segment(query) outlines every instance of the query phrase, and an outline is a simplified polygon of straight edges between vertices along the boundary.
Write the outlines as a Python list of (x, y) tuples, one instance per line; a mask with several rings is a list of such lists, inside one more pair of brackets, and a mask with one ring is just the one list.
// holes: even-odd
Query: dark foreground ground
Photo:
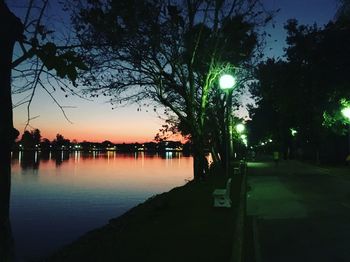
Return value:
[[(261, 162), (252, 162), (248, 164), (247, 181), (248, 179), (246, 234), (244, 256), (246, 262), (273, 262), (306, 261), (331, 262), (350, 261), (350, 168), (321, 167), (290, 160), (280, 162), (277, 167), (269, 159)], [(233, 176), (232, 191), (233, 209), (221, 209), (213, 208), (212, 192), (216, 188), (224, 188), (227, 178), (223, 176), (212, 176), (199, 183), (190, 183), (150, 199), (118, 218), (112, 219), (108, 225), (90, 232), (44, 261), (153, 261), (209, 262), (216, 261), (231, 261), (240, 185), (241, 181), (240, 176)]]
[(251, 250), (255, 249), (255, 255), (252, 255), (249, 261), (266, 262), (282, 262), (296, 261), (301, 262), (306, 261), (331, 262), (350, 261), (350, 167), (337, 168), (331, 167), (325, 168), (290, 160), (281, 162), (277, 167), (270, 161), (249, 163), (248, 174), (248, 186), (250, 190), (247, 195), (248, 231), (254, 235), (249, 245)]
[(215, 188), (225, 188), (227, 177), (220, 175), (216, 175), (198, 183), (189, 183), (182, 187), (176, 188), (166, 193), (159, 195), (132, 209), (121, 217), (111, 220), (108, 225), (90, 232), (70, 245), (65, 247), (52, 256), (42, 261), (62, 261), (66, 262), (89, 261), (120, 261), (124, 262), (135, 261), (150, 261), (155, 262), (159, 261), (196, 262), (229, 261), (231, 257), (240, 183), (240, 176), (233, 176), (232, 189), (233, 208), (229, 209), (213, 208), (213, 202), (212, 193)]

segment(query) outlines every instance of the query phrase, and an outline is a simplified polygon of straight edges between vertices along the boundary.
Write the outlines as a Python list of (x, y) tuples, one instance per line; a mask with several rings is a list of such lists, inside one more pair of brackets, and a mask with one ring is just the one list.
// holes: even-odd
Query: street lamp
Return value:
[(225, 74), (221, 76), (219, 80), (219, 84), (221, 89), (225, 90), (229, 89), (229, 90), (233, 88), (236, 83), (236, 79), (231, 75), (227, 74)]
[(298, 132), (296, 129), (292, 128), (290, 128), (291, 134), (294, 138), (297, 134)]
[(236, 84), (236, 80), (233, 75), (227, 74), (225, 74), (219, 77), (219, 85), (221, 89), (227, 92), (226, 95), (226, 112), (225, 116), (227, 125), (225, 129), (226, 143), (225, 149), (226, 151), (226, 157), (225, 161), (226, 173), (227, 177), (229, 174), (230, 166), (231, 154), (233, 146), (232, 133), (231, 113), (232, 101), (232, 95), (233, 89)]
[(341, 110), (342, 115), (350, 121), (350, 107), (346, 107)]
[(245, 129), (245, 125), (241, 123), (239, 124), (237, 124), (236, 127), (236, 131), (239, 133), (243, 133)]

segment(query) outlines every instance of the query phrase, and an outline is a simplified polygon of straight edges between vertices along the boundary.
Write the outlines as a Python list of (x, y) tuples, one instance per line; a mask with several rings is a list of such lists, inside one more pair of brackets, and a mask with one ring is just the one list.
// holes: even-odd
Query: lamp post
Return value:
[(346, 107), (344, 107), (341, 111), (342, 115), (349, 121), (348, 128), (348, 141), (349, 139), (348, 145), (349, 149), (348, 147), (348, 155), (350, 155), (350, 106)]
[(233, 146), (232, 135), (231, 111), (232, 103), (232, 96), (233, 88), (236, 84), (236, 80), (232, 75), (228, 74), (223, 74), (219, 79), (219, 85), (222, 90), (225, 91), (226, 95), (226, 111), (225, 115), (227, 126), (226, 124), (225, 131), (225, 138), (226, 142), (225, 149), (226, 152), (225, 167), (226, 176), (229, 176), (230, 162), (231, 158), (231, 154)]

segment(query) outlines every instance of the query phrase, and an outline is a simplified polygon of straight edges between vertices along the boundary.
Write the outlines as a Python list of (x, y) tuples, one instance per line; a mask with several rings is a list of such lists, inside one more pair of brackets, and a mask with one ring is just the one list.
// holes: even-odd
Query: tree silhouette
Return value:
[(11, 259), (11, 243), (11, 231), (9, 219), (9, 205), (11, 181), (11, 168), (10, 164), (11, 160), (11, 150), (14, 140), (18, 135), (13, 126), (11, 89), (11, 67), (14, 43), (22, 38), (23, 26), (17, 17), (12, 14), (7, 7), (4, 1), (0, 1), (0, 39), (1, 37), (0, 46), (0, 100), (0, 117), (1, 121), (0, 128), (0, 143), (1, 147), (0, 152), (0, 259), (9, 260)]
[[(259, 1), (193, 1), (136, 1), (121, 1), (108, 3), (87, 1), (77, 6), (78, 10), (74, 17), (77, 31), (83, 46), (92, 46), (88, 43), (95, 42), (99, 48), (88, 49), (84, 52), (92, 70), (82, 78), (84, 86), (92, 86), (87, 91), (93, 96), (103, 95), (109, 97), (113, 106), (125, 102), (139, 102), (144, 99), (161, 104), (166, 108), (166, 117), (177, 118), (176, 122), (183, 131), (188, 133), (191, 140), (194, 160), (194, 178), (199, 179), (205, 170), (204, 147), (206, 143), (208, 120), (207, 113), (212, 96), (218, 87), (217, 82), (219, 75), (225, 72), (235, 73), (249, 64), (256, 48), (258, 39), (255, 29), (258, 23), (268, 22), (271, 16), (259, 10)], [(240, 74), (239, 78), (245, 78)]]
[(350, 1), (348, 0), (338, 0), (339, 4), (339, 6), (336, 14), (336, 18), (338, 21), (339, 22), (344, 23), (349, 22), (350, 18)]
[(35, 141), (34, 143), (34, 140), (32, 135), (27, 129), (23, 134), (21, 140), (22, 146), (23, 144), (24, 149), (33, 149)]
[[(23, 37), (15, 51), (15, 58), (12, 62), (11, 66), (14, 72), (13, 77), (13, 94), (22, 94), (22, 98), (13, 105), (14, 108), (26, 105), (28, 113), (27, 122), (27, 127), (33, 117), (30, 113), (30, 107), (34, 97), (38, 90), (41, 89), (49, 96), (62, 112), (65, 118), (69, 121), (65, 111), (66, 106), (62, 105), (57, 98), (57, 93), (62, 92), (66, 97), (70, 95), (78, 95), (74, 87), (74, 83), (80, 70), (87, 69), (75, 50), (80, 46), (75, 44), (73, 38), (67, 35), (71, 34), (69, 25), (65, 24), (63, 13), (60, 18), (61, 22), (51, 23), (53, 19), (57, 20), (58, 13), (55, 9), (60, 8), (60, 1), (38, 0), (32, 0), (24, 3), (23, 8), (24, 11), (18, 12), (21, 16), (24, 28)], [(18, 11), (15, 5), (13, 9)], [(62, 33), (62, 27), (66, 28)], [(13, 4), (10, 1), (9, 5)]]
[[(32, 0), (27, 2), (27, 10), (22, 21), (11, 12), (3, 0), (0, 0), (0, 36), (1, 40), (0, 45), (0, 86), (0, 142), (1, 146), (0, 153), (0, 236), (1, 254), (6, 248), (2, 245), (7, 238), (6, 233), (9, 227), (9, 202), (11, 182), (11, 173), (10, 158), (12, 145), (19, 132), (13, 128), (13, 120), (12, 111), (14, 107), (27, 104), (28, 112), (28, 124), (31, 119), (29, 108), (38, 86), (42, 87), (53, 100), (60, 108), (65, 115), (64, 107), (58, 103), (52, 91), (58, 88), (70, 94), (75, 94), (74, 90), (61, 78), (67, 78), (71, 81), (75, 81), (78, 70), (87, 68), (82, 61), (73, 50), (77, 46), (70, 46), (65, 42), (61, 45), (57, 44), (51, 36), (54, 32), (44, 25), (44, 19), (49, 0), (38, 1)], [(14, 93), (29, 93), (25, 98), (14, 105), (12, 102), (11, 91)], [(13, 62), (13, 55), (15, 42), (19, 42), (18, 54)], [(13, 75), (11, 71), (16, 71)], [(11, 87), (11, 80), (13, 84)]]
[(32, 133), (33, 139), (35, 145), (39, 145), (41, 141), (41, 134), (39, 129), (35, 129)]
[[(341, 108), (340, 102), (350, 99), (350, 91), (348, 87), (350, 63), (350, 27), (341, 20), (329, 23), (322, 28), (315, 26), (299, 25), (296, 20), (291, 20), (286, 24), (287, 36), (286, 61), (267, 60), (258, 67), (257, 74), (259, 81), (259, 92), (262, 98), (261, 107), (257, 109), (252, 121), (258, 120), (254, 125), (260, 123), (261, 136), (264, 129), (279, 142), (286, 153), (292, 142), (297, 139), (300, 147), (306, 152), (310, 152), (314, 159), (319, 160), (321, 153), (329, 152), (327, 141), (337, 140), (326, 127), (330, 127), (336, 134), (344, 134), (346, 130), (346, 123), (340, 113)], [(299, 130), (297, 137), (292, 139), (290, 129), (292, 128)], [(265, 117), (268, 128), (261, 126)]]
[(70, 140), (69, 139), (65, 139), (63, 135), (59, 134), (57, 134), (55, 139), (52, 142), (54, 149), (59, 150), (65, 149), (69, 149), (70, 144)]
[(40, 145), (41, 141), (41, 134), (39, 129), (35, 129), (32, 131), (25, 130), (23, 134), (22, 135), (20, 143), (21, 143), (24, 149), (30, 150), (35, 149)]

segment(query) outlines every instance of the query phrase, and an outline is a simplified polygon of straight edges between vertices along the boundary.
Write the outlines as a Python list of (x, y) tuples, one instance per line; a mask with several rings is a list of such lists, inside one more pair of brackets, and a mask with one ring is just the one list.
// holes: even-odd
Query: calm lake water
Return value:
[(62, 246), (69, 243), (88, 231), (106, 224), (110, 218), (117, 217), (135, 205), (142, 202), (151, 196), (185, 184), (187, 180), (192, 178), (192, 158), (184, 156), (180, 153), (148, 154), (143, 152), (127, 154), (122, 154), (113, 152), (84, 154), (79, 152), (60, 152), (55, 154), (27, 152), (17, 152), (13, 154), (12, 171), (11, 218), (17, 261), (23, 261), (44, 256)]

